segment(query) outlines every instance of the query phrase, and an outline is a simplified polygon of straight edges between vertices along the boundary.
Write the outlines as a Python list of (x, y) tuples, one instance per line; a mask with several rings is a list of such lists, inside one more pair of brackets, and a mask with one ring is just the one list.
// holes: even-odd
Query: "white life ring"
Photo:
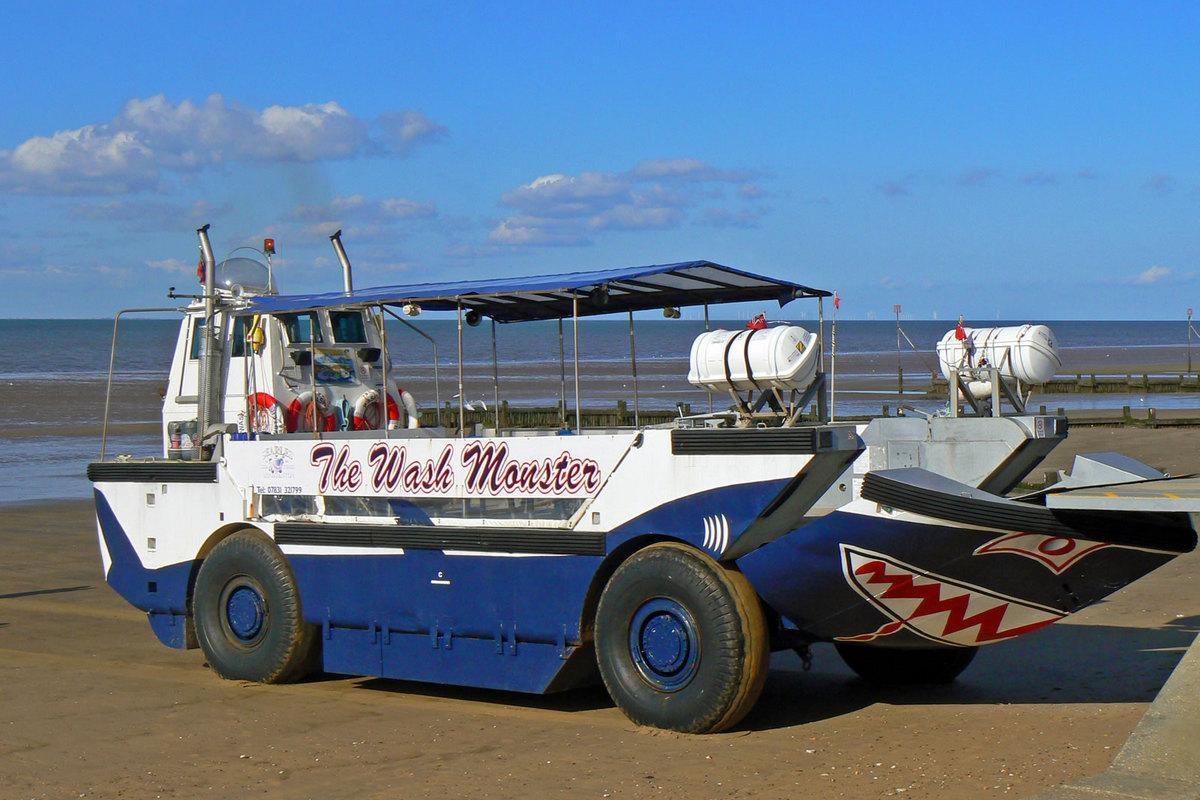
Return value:
[(410, 429), (416, 429), (420, 427), (420, 415), (418, 406), (414, 396), (405, 389), (397, 387), (399, 396), (407, 416), (407, 421), (406, 426)]
[[(350, 427), (355, 430), (378, 430), (384, 428), (380, 416), (380, 392), (376, 389), (368, 389), (355, 400), (352, 423)], [(412, 394), (401, 388), (396, 388), (407, 417), (406, 427), (414, 429), (420, 427), (419, 412), (415, 399)], [(400, 409), (390, 392), (387, 398), (387, 420), (391, 422), (400, 420)]]
[(278, 434), (286, 431), (287, 422), (285, 409), (273, 395), (263, 392), (259, 392), (250, 396), (247, 403), (248, 409), (246, 429), (251, 432), (259, 433)]

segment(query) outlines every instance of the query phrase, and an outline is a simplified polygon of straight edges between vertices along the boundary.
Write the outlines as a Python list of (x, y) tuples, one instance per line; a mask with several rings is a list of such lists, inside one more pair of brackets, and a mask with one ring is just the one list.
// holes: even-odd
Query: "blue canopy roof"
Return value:
[(774, 300), (781, 306), (796, 298), (829, 296), (829, 292), (786, 281), (760, 276), (704, 260), (670, 264), (547, 275), (379, 287), (317, 294), (252, 297), (249, 306), (237, 313), (285, 313), (340, 306), (419, 304), (424, 310), (455, 310), (459, 304), (501, 322), (570, 318), (573, 314), (573, 301), (578, 298), (578, 315), (585, 316), (659, 308), (751, 301)]

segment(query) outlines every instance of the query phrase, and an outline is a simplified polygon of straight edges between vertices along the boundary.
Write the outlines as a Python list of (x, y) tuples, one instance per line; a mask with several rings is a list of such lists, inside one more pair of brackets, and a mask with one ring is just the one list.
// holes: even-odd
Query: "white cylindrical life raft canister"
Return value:
[(714, 391), (737, 390), (803, 390), (813, 381), (819, 365), (819, 352), (816, 335), (799, 326), (780, 325), (763, 329), (715, 330), (702, 334), (695, 339), (691, 348), (688, 380), (692, 385)]
[(998, 369), (1002, 377), (1013, 379), (1029, 384), (1042, 384), (1052, 378), (1062, 368), (1054, 334), (1047, 325), (1026, 324), (1019, 326), (984, 328), (965, 328), (965, 332), (974, 346), (974, 352), (968, 357), (966, 342), (957, 338), (955, 330), (948, 331), (936, 345), (943, 377), (949, 379), (951, 370), (992, 366)]

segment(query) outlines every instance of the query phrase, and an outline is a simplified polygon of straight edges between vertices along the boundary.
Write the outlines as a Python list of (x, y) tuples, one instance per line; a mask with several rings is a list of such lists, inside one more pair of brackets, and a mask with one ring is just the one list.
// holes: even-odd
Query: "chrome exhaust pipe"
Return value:
[(220, 400), (217, 394), (220, 388), (219, 371), (220, 367), (219, 350), (215, 321), (216, 298), (215, 259), (208, 233), (210, 225), (206, 224), (197, 230), (204, 272), (204, 321), (203, 338), (198, 380), (198, 427), (196, 439), (197, 454), (202, 453), (202, 442), (210, 424), (220, 417)]
[(348, 294), (353, 291), (352, 272), (352, 268), (345, 249), (341, 241), (341, 237), (342, 231), (339, 229), (329, 237), (338, 260), (342, 268), (344, 285), (344, 291)]

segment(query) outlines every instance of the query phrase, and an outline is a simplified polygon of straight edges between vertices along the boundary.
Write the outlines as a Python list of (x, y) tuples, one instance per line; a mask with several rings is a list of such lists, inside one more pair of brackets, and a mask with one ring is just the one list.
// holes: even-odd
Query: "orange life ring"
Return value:
[(337, 429), (336, 416), (330, 412), (328, 402), (322, 394), (315, 394), (311, 391), (305, 391), (292, 400), (288, 407), (286, 424), (288, 433), (313, 431), (319, 425), (324, 432), (331, 432)]

